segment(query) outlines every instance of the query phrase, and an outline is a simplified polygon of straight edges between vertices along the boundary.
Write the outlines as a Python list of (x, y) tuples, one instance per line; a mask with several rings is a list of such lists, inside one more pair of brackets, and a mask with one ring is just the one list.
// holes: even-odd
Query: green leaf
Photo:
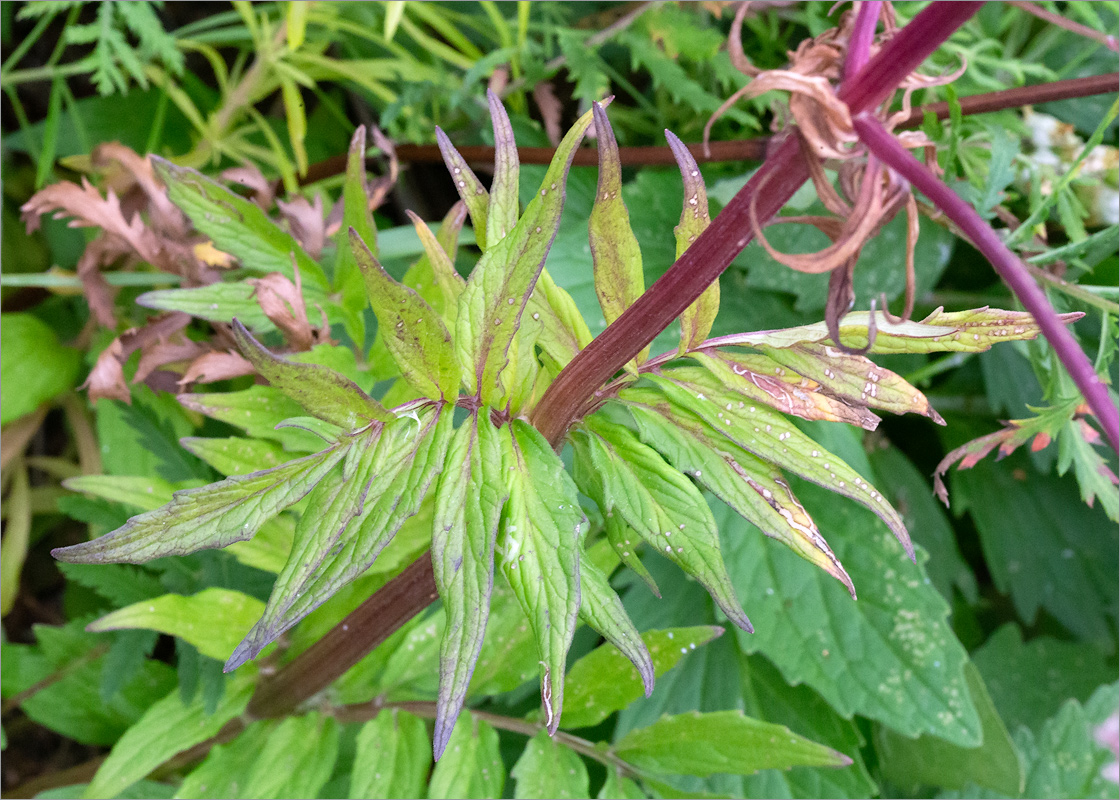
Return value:
[(601, 800), (608, 798), (617, 798), (621, 799), (634, 798), (640, 800), (645, 800), (646, 794), (636, 782), (629, 778), (624, 776), (618, 768), (608, 768), (606, 779), (597, 796)]
[(317, 797), (332, 773), (338, 756), (340, 733), (340, 725), (334, 718), (315, 712), (300, 716), (287, 717), (270, 732), (250, 770), (238, 792), (240, 796), (258, 798), (286, 798)]
[[(599, 163), (599, 177), (597, 190), (588, 225), (589, 240), (594, 268), (595, 288), (605, 320), (608, 325), (620, 316), (644, 291), (641, 250), (630, 225), (628, 212), (622, 197), (621, 166), (617, 144), (606, 113), (598, 102), (592, 106), (598, 143)], [(636, 374), (636, 367), (647, 359), (649, 350), (648, 344), (627, 367)]]
[(851, 760), (841, 753), (792, 733), (784, 726), (767, 723), (745, 716), (738, 710), (705, 713), (695, 712), (663, 717), (648, 727), (631, 731), (611, 748), (614, 754), (651, 772), (705, 776), (717, 773), (750, 774), (762, 769), (783, 769), (795, 766), (846, 766)]
[[(431, 274), (430, 282), (434, 285), (439, 301), (432, 303), (447, 325), (454, 326), (457, 311), (458, 299), (465, 285), (465, 281), (454, 268), (453, 258), (442, 246), (439, 239), (419, 216), (408, 210), (409, 217), (413, 223), (423, 245), (425, 256), (406, 275), (403, 282), (407, 284), (420, 279), (420, 273), (427, 272)], [(441, 228), (441, 234), (449, 230), (454, 231), (456, 223), (461, 225), (463, 216), (462, 211), (465, 207), (460, 201), (449, 213)], [(422, 286), (416, 285), (417, 291), (422, 293)]]
[(17, 705), (24, 715), (39, 725), (83, 744), (108, 747), (118, 740), (152, 704), (176, 687), (175, 671), (167, 665), (146, 658), (107, 699), (101, 693), (110, 646), (105, 637), (86, 632), (79, 621), (61, 626), (34, 625), (36, 645), (26, 645), (4, 641), (0, 646), (3, 663), (3, 696), (8, 703), (20, 693), (30, 693)]
[(476, 243), (484, 253), (494, 244), (487, 239), (489, 201), (488, 192), (439, 126), (436, 126), (435, 131), (438, 144), (446, 166), (450, 173), (455, 186), (471, 217)]
[(427, 398), (453, 400), (458, 394), (460, 369), (449, 333), (439, 316), (418, 293), (392, 279), (377, 261), (356, 232), (351, 231), (350, 243), (364, 278), (371, 303), (384, 336), (383, 340), (406, 380)]
[(500, 567), (532, 626), (540, 662), (542, 696), (549, 733), (555, 733), (559, 724), (563, 701), (563, 678), (566, 658), (575, 630), (580, 601), (579, 562), (579, 538), (587, 522), (580, 508), (576, 489), (559, 458), (537, 430), (523, 421), (514, 420), (503, 438), (503, 459), (510, 495), (498, 534), (497, 551), (501, 554)]
[(855, 604), (845, 590), (816, 570), (806, 570), (804, 564), (783, 548), (770, 547), (729, 510), (720, 516), (729, 569), (737, 587), (753, 595), (767, 624), (751, 636), (737, 637), (746, 653), (762, 653), (778, 667), (788, 684), (809, 684), (845, 719), (856, 713), (876, 719), (907, 736), (930, 733), (968, 748), (980, 744), (980, 723), (963, 674), (968, 657), (947, 623), (948, 605), (916, 565), (902, 561), (887, 532), (864, 511), (849, 504), (837, 504), (832, 494), (808, 484), (795, 486), (809, 513), (828, 516), (832, 546), (863, 593)]
[[(1031, 624), (1042, 607), (1083, 639), (1112, 644), (1116, 636), (1119, 563), (1116, 541), (1116, 526), (1101, 509), (1090, 509), (1080, 501), (1077, 484), (1071, 475), (1060, 478), (1031, 470), (1026, 456), (1016, 453), (1000, 462), (980, 461), (969, 469), (952, 473), (954, 510), (968, 510), (976, 524), (985, 559), (997, 590), (1010, 594), (1020, 618)], [(1027, 481), (1017, 476), (1027, 474)]]
[(552, 739), (547, 732), (542, 730), (528, 741), (524, 750), (511, 771), (511, 775), (515, 781), (514, 798), (586, 798), (590, 796), (589, 780), (586, 767), (579, 755)]
[(497, 432), (490, 421), (488, 410), (484, 408), (461, 425), (452, 438), (436, 492), (436, 508), (432, 528), (432, 558), (436, 583), (447, 619), (440, 655), (440, 686), (434, 736), (434, 752), (437, 759), (442, 755), (462, 705), (483, 643), (493, 587), (495, 538), (501, 512), (508, 495), (501, 472), (502, 451)]
[(781, 542), (803, 558), (839, 580), (854, 597), (855, 591), (851, 579), (779, 471), (750, 453), (723, 439), (711, 427), (695, 417), (667, 407), (652, 393), (645, 394), (640, 390), (627, 390), (627, 407), (637, 423), (641, 437), (660, 452), (678, 470), (694, 478), (765, 534)]
[(233, 670), (258, 654), (269, 643), (331, 597), (334, 593), (368, 569), (407, 519), (417, 513), (442, 464), (452, 430), (452, 413), (443, 413), (429, 406), (417, 412), (417, 416), (399, 419), (379, 432), (369, 431), (350, 447), (340, 469), (314, 489), (296, 532), (295, 543), (287, 563), (275, 583), (264, 614), (226, 662), (226, 671)]
[[(954, 532), (943, 507), (934, 498), (930, 482), (897, 446), (879, 446), (869, 449), (867, 456), (874, 471), (877, 486), (900, 511), (907, 529), (913, 532), (915, 543), (926, 550), (929, 556), (922, 564), (933, 584), (947, 601), (953, 599), (954, 587), (971, 603), (976, 602), (979, 592), (975, 575), (958, 548)], [(990, 675), (984, 674), (991, 689)], [(1093, 688), (1104, 681), (1096, 681)]]
[(753, 630), (735, 595), (720, 551), (718, 531), (705, 499), (690, 481), (666, 462), (657, 451), (641, 443), (630, 430), (593, 416), (584, 420), (591, 460), (599, 473), (606, 505), (603, 514), (616, 513), (655, 551), (663, 555), (701, 583), (732, 622), (747, 631)]
[[(230, 323), (235, 317), (255, 332), (271, 332), (277, 330), (275, 324), (266, 316), (257, 298), (257, 286), (247, 281), (220, 282), (198, 287), (153, 290), (140, 295), (135, 302), (146, 308), (168, 311), (180, 311), (211, 322)], [(337, 303), (321, 288), (304, 284), (301, 288), (306, 313), (310, 313), (312, 320), (318, 315), (317, 306), (333, 318), (341, 311)], [(365, 296), (363, 291), (362, 302), (364, 307)]]
[[(349, 244), (349, 229), (354, 229), (362, 240), (368, 243), (373, 252), (377, 253), (377, 231), (369, 205), (370, 200), (366, 178), (365, 157), (367, 138), (365, 126), (358, 126), (351, 139), (348, 151), (345, 181), (343, 185), (343, 220), (337, 235), (333, 279), (334, 288), (341, 293), (343, 306), (354, 314), (357, 321), (368, 302), (363, 281), (352, 249)], [(364, 342), (364, 323), (359, 321), (351, 336), (358, 342)]]
[(190, 219), (196, 229), (212, 239), (217, 248), (238, 258), (243, 268), (259, 274), (278, 272), (294, 280), (293, 258), (305, 282), (326, 290), (328, 284), (321, 267), (303, 249), (291, 235), (282, 230), (254, 203), (233, 193), (195, 170), (179, 166), (156, 156), (151, 156), (153, 165), (160, 179), (167, 185), (169, 197)]
[(157, 477), (124, 476), (116, 475), (82, 475), (63, 480), (63, 486), (71, 491), (82, 492), (144, 511), (150, 511), (171, 501), (175, 491), (174, 484)]
[(486, 241), (491, 248), (513, 230), (517, 223), (519, 215), (518, 190), (519, 164), (517, 148), (511, 123), (497, 94), (488, 88), (487, 96), (494, 134), (495, 150), (495, 161), (493, 178), (491, 183), (486, 221)]
[(542, 270), (534, 289), (527, 310), (534, 320), (540, 319), (541, 325), (538, 343), (542, 350), (555, 361), (558, 367), (563, 367), (584, 347), (592, 341), (592, 336), (583, 317), (570, 294), (556, 284), (546, 270)]
[[(665, 135), (680, 170), (684, 185), (684, 201), (679, 224), (674, 229), (676, 240), (676, 255), (678, 259), (708, 226), (710, 221), (706, 188), (698, 166), (690, 151), (674, 134), (666, 130)], [(682, 354), (699, 346), (708, 336), (719, 309), (720, 301), (720, 285), (718, 280), (707, 287), (697, 300), (681, 314), (681, 336), (678, 352)]]
[[(643, 681), (637, 671), (613, 645), (603, 644), (573, 664), (566, 677), (565, 692), (567, 707), (563, 723), (564, 728), (592, 727), (616, 712), (628, 706), (643, 694)], [(722, 635), (724, 628), (717, 626), (699, 626), (646, 631), (641, 637), (650, 655), (653, 674), (659, 676), (672, 669), (684, 655)]]
[(78, 350), (60, 345), (55, 331), (30, 313), (5, 313), (0, 316), (0, 338), (4, 342), (0, 367), (0, 423), (5, 424), (33, 411), (41, 405), (66, 392), (74, 386), (80, 363), (80, 354)]
[(301, 407), (275, 387), (257, 384), (246, 389), (230, 392), (186, 394), (177, 396), (179, 403), (186, 408), (240, 428), (252, 438), (266, 439), (279, 442), (288, 450), (314, 452), (321, 448), (323, 443), (320, 438), (298, 429), (276, 429), (286, 419), (298, 416), (304, 411)]
[(68, 581), (89, 588), (118, 608), (165, 594), (166, 590), (155, 573), (145, 568), (126, 565), (90, 565), (59, 562), (58, 568)]
[(1112, 798), (1116, 793), (1116, 785), (1101, 775), (1103, 767), (1116, 759), (1116, 755), (1094, 741), (1093, 729), (1102, 724), (1120, 706), (1120, 691), (1115, 683), (1099, 688), (1084, 705), (1074, 700), (1067, 701), (1055, 716), (1046, 722), (1036, 734), (1022, 727), (1014, 738), (1028, 769), (1023, 797), (1044, 798)]
[[(529, 203), (521, 219), (513, 230), (499, 242), (491, 243), (476, 266), (460, 298), (456, 326), (455, 345), (465, 376), (464, 380), (468, 393), (479, 396), (484, 404), (494, 407), (502, 406), (499, 379), (509, 360), (508, 351), (558, 227), (564, 199), (564, 183), (575, 149), (591, 121), (591, 112), (587, 112), (575, 124), (558, 147), (537, 195)], [(478, 221), (472, 209), (477, 231)]]
[(314, 416), (336, 425), (347, 431), (364, 427), (372, 421), (385, 421), (393, 418), (378, 402), (365, 393), (349, 379), (329, 368), (314, 364), (305, 364), (275, 356), (257, 342), (239, 321), (233, 320), (234, 335), (241, 350), (261, 375)]
[(734, 393), (727, 390), (702, 369), (683, 367), (664, 371), (662, 376), (649, 376), (657, 387), (670, 400), (674, 415), (693, 413), (736, 445), (765, 461), (853, 500), (870, 509), (886, 523), (913, 559), (913, 549), (909, 535), (896, 510), (852, 468), (803, 433), (787, 419), (765, 407), (749, 405)]
[(983, 645), (972, 654), (973, 662), (982, 674), (996, 708), (1010, 729), (1017, 730), (1021, 725), (1037, 731), (1070, 698), (1085, 703), (1096, 688), (1115, 678), (1116, 670), (1097, 647), (1087, 643), (1063, 641), (1045, 636), (1035, 637), (1024, 643), (1021, 629), (1014, 623), (1007, 623), (993, 633)]
[(127, 606), (104, 616), (87, 626), (87, 630), (98, 632), (125, 629), (143, 629), (156, 631), (181, 638), (196, 647), (202, 655), (221, 660), (225, 659), (263, 611), (264, 605), (260, 600), (235, 590), (211, 587), (190, 596), (167, 594)]
[(783, 413), (795, 415), (804, 419), (846, 422), (874, 431), (880, 421), (879, 417), (867, 410), (866, 404), (852, 405), (825, 393), (824, 387), (795, 373), (765, 355), (730, 353), (713, 349), (708, 349), (689, 353), (729, 390), (739, 395), (741, 400), (747, 400), (767, 405)]
[[(648, 649), (624, 608), (621, 600), (609, 584), (608, 576), (598, 565), (590, 553), (580, 552), (580, 587), (581, 601), (579, 618), (604, 637), (617, 652), (626, 657), (636, 669), (646, 696), (653, 692), (655, 670)], [(617, 566), (608, 542), (600, 542), (602, 546), (611, 557), (611, 561)]]
[(226, 723), (243, 713), (252, 693), (255, 682), (252, 675), (247, 674), (226, 682), (225, 693), (214, 712), (207, 714), (202, 697), (196, 697), (189, 705), (183, 703), (180, 692), (175, 690), (153, 705), (116, 743), (88, 786), (85, 794), (86, 798), (113, 797), (175, 755), (217, 734)]
[(973, 664), (966, 664), (965, 674), (972, 699), (978, 710), (982, 727), (982, 746), (974, 748), (964, 748), (933, 736), (926, 735), (911, 740), (884, 727), (878, 730), (877, 747), (884, 776), (895, 785), (916, 792), (920, 786), (933, 786), (959, 790), (972, 783), (1012, 796), (1018, 795), (1023, 787), (1024, 775), (1015, 746), (988, 693), (978, 670)]
[(200, 764), (187, 775), (175, 793), (175, 798), (210, 798), (244, 796), (242, 791), (246, 778), (252, 770), (276, 723), (271, 720), (262, 720), (250, 724), (229, 743), (215, 745)]
[(468, 693), (469, 698), (499, 694), (516, 688), (531, 680), (538, 673), (539, 669), (533, 629), (515, 594), (505, 582), (499, 582), (493, 589), (488, 627)]
[[(986, 308), (957, 312), (946, 312), (940, 307), (923, 320), (892, 323), (879, 310), (875, 315), (876, 338), (869, 352), (886, 354), (946, 352), (984, 352), (997, 342), (1035, 339), (1041, 332), (1030, 313)], [(805, 342), (830, 342), (830, 335), (824, 322), (787, 329), (737, 334), (719, 338), (719, 345), (768, 346), (782, 348)], [(853, 349), (867, 346), (867, 332), (871, 317), (869, 312), (852, 312), (843, 317), (839, 324), (841, 343)], [(1079, 312), (1059, 315), (1064, 323), (1069, 324), (1080, 318)]]
[(896, 374), (879, 366), (863, 356), (846, 353), (824, 344), (804, 342), (788, 348), (760, 347), (762, 351), (775, 361), (820, 384), (833, 396), (853, 406), (881, 409), (896, 414), (917, 413), (928, 417), (942, 425), (944, 421), (922, 393)]
[(228, 476), (248, 473), (255, 470), (273, 468), (285, 462), (287, 458), (279, 444), (265, 440), (236, 437), (218, 438), (186, 437), (179, 441), (183, 447), (222, 474)]
[(406, 711), (398, 709), (384, 709), (372, 720), (364, 724), (358, 734), (350, 783), (349, 798), (398, 798), (405, 800), (424, 797), (428, 775), (432, 761), (432, 751), (424, 722)]
[(347, 446), (335, 446), (315, 455), (293, 461), (276, 468), (244, 476), (233, 477), (212, 485), (176, 492), (170, 504), (130, 519), (123, 527), (90, 542), (54, 549), (51, 554), (60, 560), (78, 563), (124, 562), (139, 563), (170, 555), (185, 555), (201, 549), (224, 547), (234, 542), (250, 539), (263, 523), (301, 499), (347, 453)]
[(491, 798), (500, 796), (506, 775), (506, 769), (501, 759), (498, 734), (488, 723), (470, 714), (463, 714), (457, 722), (443, 757), (435, 764), (428, 790), (428, 796), (434, 800), (441, 798)]

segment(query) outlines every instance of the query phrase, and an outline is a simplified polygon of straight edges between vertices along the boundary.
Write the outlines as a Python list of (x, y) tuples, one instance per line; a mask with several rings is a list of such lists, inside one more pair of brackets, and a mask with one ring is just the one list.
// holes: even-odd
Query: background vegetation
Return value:
[[(748, 82), (726, 52), (733, 7), (723, 3), (37, 3), (0, 5), (3, 27), (3, 547), (2, 551), (4, 791), (19, 796), (679, 796), (1117, 796), (1100, 771), (1113, 758), (1092, 733), (1117, 707), (1117, 465), (1045, 341), (1008, 343), (987, 352), (875, 356), (924, 392), (947, 426), (919, 417), (887, 417), (873, 433), (819, 421), (801, 428), (844, 458), (900, 509), (918, 547), (916, 567), (875, 517), (819, 489), (797, 491), (851, 574), (860, 599), (780, 548), (709, 495), (731, 579), (758, 632), (735, 631), (700, 586), (655, 558), (643, 558), (661, 600), (630, 570), (612, 579), (661, 676), (647, 699), (630, 665), (586, 627), (571, 649), (562, 732), (554, 741), (541, 733), (536, 655), (521, 606), (496, 588), (487, 642), (452, 747), (433, 769), (430, 742), (443, 614), (438, 605), (417, 616), (324, 692), (282, 719), (253, 720), (242, 713), (261, 676), (288, 664), (428, 547), (421, 526), (407, 527), (374, 567), (295, 628), (260, 662), (223, 675), (222, 662), (262, 612), (299, 517), (284, 514), (249, 545), (134, 566), (57, 564), (50, 548), (85, 541), (169, 500), (172, 491), (279, 463), (313, 449), (311, 434), (272, 423), (304, 413), (245, 376), (228, 322), (236, 315), (274, 347), (338, 370), (388, 405), (402, 392), (376, 326), (338, 240), (347, 146), (357, 124), (379, 126), (368, 191), (385, 196), (374, 216), (381, 263), (399, 280), (425, 252), (406, 209), (450, 232), (458, 197), (434, 146), (437, 124), (462, 149), (493, 144), (485, 89), (501, 93), (520, 146), (550, 148), (592, 101), (614, 94), (609, 119), (622, 147), (662, 146), (664, 128), (693, 144), (724, 100)], [(1008, 235), (1061, 310), (1086, 312), (1074, 330), (1102, 376), (1117, 386), (1117, 134), (1115, 93), (965, 115), (960, 97), (1116, 72), (1117, 3), (1037, 3), (1089, 31), (1068, 30), (1014, 5), (988, 4), (931, 59), (927, 72), (968, 66), (951, 86), (918, 91), (914, 103), (948, 102), (948, 120), (923, 119), (950, 185)], [(205, 209), (178, 212), (134, 153), (153, 153), (227, 181), (290, 234), (333, 283), (271, 284), (248, 266), (230, 258)], [(713, 336), (815, 323), (825, 316), (829, 277), (792, 272), (752, 243), (724, 274)], [(923, 217), (916, 259), (916, 319), (937, 308), (1016, 307), (986, 262), (941, 219)], [(648, 286), (674, 261), (682, 188), (666, 151), (623, 151), (623, 189)], [(597, 334), (607, 325), (595, 294), (587, 235), (598, 170), (575, 165), (547, 268)], [(758, 5), (744, 18), (744, 50), (757, 67), (779, 68), (802, 40), (837, 24), (828, 3)], [(859, 309), (882, 295), (897, 309), (904, 292), (905, 220), (898, 218), (864, 249), (853, 279)], [(932, 495), (932, 475), (944, 456), (970, 439), (1027, 430), (1031, 446), (948, 473), (948, 510)], [(737, 104), (712, 126), (712, 146), (765, 136), (784, 111), (770, 95)], [(750, 176), (766, 144), (701, 165), (713, 217)], [(808, 252), (827, 242), (808, 226), (785, 225), (766, 232), (780, 251)], [(459, 237), (455, 268), (466, 276), (480, 255), (469, 226)], [(526, 204), (545, 174), (525, 149), (519, 190)], [(801, 192), (786, 213), (814, 213), (815, 197)], [(66, 180), (76, 189), (57, 195), (32, 195)], [(676, 329), (655, 342), (654, 353), (676, 346)], [(897, 3), (901, 23), (923, 6)], [(210, 295), (175, 295), (175, 287), (203, 287)], [(87, 226), (49, 218), (56, 208)], [(712, 754), (720, 740), (744, 745)]]

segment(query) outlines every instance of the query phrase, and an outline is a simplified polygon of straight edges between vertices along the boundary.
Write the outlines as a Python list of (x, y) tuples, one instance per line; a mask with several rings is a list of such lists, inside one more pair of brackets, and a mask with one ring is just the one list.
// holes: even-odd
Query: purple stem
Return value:
[(870, 50), (882, 4), (882, 0), (864, 0), (860, 4), (853, 30), (849, 40), (847, 54), (844, 66), (844, 84), (850, 83), (859, 73), (866, 64), (870, 56)]
[[(700, 296), (752, 239), (749, 209), (756, 202), (759, 222), (765, 224), (809, 177), (796, 137), (789, 136), (695, 241), (655, 284), (575, 357), (558, 375), (533, 411), (530, 420), (553, 445), (559, 444), (579, 409), (608, 380)], [(838, 96), (848, 104), (853, 115), (887, 100), (901, 82), (984, 4), (979, 2), (934, 2), (921, 11), (869, 61), (854, 79), (842, 87)]]
[(1035, 282), (1019, 259), (1004, 245), (995, 232), (971, 206), (963, 200), (895, 140), (874, 117), (866, 112), (853, 117), (854, 129), (868, 150), (926, 195), (971, 241), (986, 258), (1035, 320), (1087, 401), (1114, 450), (1120, 450), (1120, 413), (1111, 401), (1106, 384), (1101, 381), (1085, 353), (1049, 303), (1044, 292)]

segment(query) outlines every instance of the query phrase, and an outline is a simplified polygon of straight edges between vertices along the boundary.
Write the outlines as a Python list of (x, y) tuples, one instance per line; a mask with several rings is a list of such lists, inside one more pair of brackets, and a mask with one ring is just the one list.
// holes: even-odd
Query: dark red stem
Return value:
[(870, 55), (870, 48), (873, 41), (876, 27), (882, 4), (881, 0), (864, 0), (859, 6), (857, 16), (849, 42), (844, 67), (844, 83), (847, 84), (856, 78), (869, 59)]
[[(561, 371), (533, 411), (531, 422), (555, 445), (560, 442), (581, 406), (608, 380), (700, 296), (752, 239), (749, 209), (754, 204), (761, 223), (768, 221), (809, 177), (796, 139), (790, 136), (773, 154), (671, 268), (643, 295)], [(976, 2), (936, 2), (928, 6), (879, 51), (852, 81), (845, 84), (838, 96), (847, 103), (853, 115), (882, 103), (912, 71), (983, 4)]]
[(990, 225), (970, 206), (909, 152), (870, 114), (864, 113), (856, 116), (852, 123), (858, 135), (869, 151), (907, 180), (953, 221), (991, 263), (996, 271), (1038, 323), (1043, 333), (1072, 377), (1099, 421), (1113, 449), (1120, 450), (1120, 413), (1112, 402), (1106, 385), (1102, 382), (1085, 353), (1049, 303), (1044, 292), (1036, 283), (1020, 260), (1004, 245)]

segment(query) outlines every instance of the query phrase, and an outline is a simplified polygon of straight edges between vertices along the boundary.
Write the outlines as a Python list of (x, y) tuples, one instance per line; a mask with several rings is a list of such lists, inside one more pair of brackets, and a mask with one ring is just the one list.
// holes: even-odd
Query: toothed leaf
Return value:
[(888, 501), (847, 464), (815, 442), (783, 416), (762, 405), (752, 406), (724, 387), (702, 368), (685, 367), (666, 371), (662, 375), (649, 377), (670, 402), (674, 413), (694, 414), (735, 444), (765, 461), (858, 502), (875, 512), (890, 528), (913, 559), (913, 547), (901, 517)]
[(440, 683), (433, 744), (436, 759), (442, 755), (464, 700), (482, 645), (490, 608), (494, 571), (494, 547), (499, 517), (507, 496), (501, 471), (501, 447), (487, 410), (475, 413), (456, 431), (451, 441), (437, 488), (432, 533), (432, 559), (436, 582), (447, 620), (440, 653)]
[(425, 397), (452, 400), (458, 395), (460, 372), (450, 334), (437, 313), (419, 294), (394, 280), (377, 261), (356, 232), (351, 230), (350, 243), (364, 278), (372, 307), (377, 317), (380, 330), (384, 331), (383, 341), (399, 368), (404, 379)]
[(274, 355), (256, 341), (240, 322), (234, 319), (233, 330), (239, 347), (260, 374), (312, 415), (349, 431), (365, 426), (372, 420), (384, 421), (392, 418), (391, 414), (350, 380), (339, 373), (320, 365), (295, 362)]
[(499, 377), (509, 361), (509, 348), (557, 230), (564, 199), (564, 184), (575, 150), (591, 121), (591, 112), (587, 112), (573, 127), (561, 143), (546, 173), (540, 190), (530, 202), (517, 226), (499, 242), (491, 244), (477, 264), (459, 300), (455, 344), (465, 375), (464, 382), (469, 394), (478, 395), (484, 404), (497, 408), (505, 405)]
[(641, 438), (660, 452), (677, 469), (694, 478), (765, 534), (781, 542), (803, 558), (824, 570), (844, 584), (854, 597), (855, 591), (850, 578), (805, 510), (797, 500), (777, 469), (744, 450), (727, 441), (696, 417), (675, 412), (653, 392), (643, 393), (634, 389), (628, 396), (628, 409), (637, 423)]
[(702, 584), (732, 622), (745, 630), (751, 630), (751, 625), (734, 594), (720, 551), (718, 532), (707, 503), (691, 481), (669, 465), (657, 451), (641, 443), (629, 429), (592, 416), (584, 421), (591, 458), (602, 477), (607, 508), (602, 511), (621, 515), (628, 525), (657, 552), (672, 561)]
[(547, 729), (553, 734), (557, 729), (562, 709), (565, 661), (575, 630), (580, 603), (579, 539), (586, 521), (580, 508), (576, 489), (559, 458), (536, 429), (516, 419), (503, 434), (503, 458), (510, 495), (499, 531), (497, 548), (503, 573), (530, 621), (537, 644)]
[[(642, 696), (644, 682), (632, 665), (613, 645), (603, 644), (573, 664), (566, 679), (565, 692), (567, 703), (563, 727), (569, 729), (595, 726), (615, 712), (623, 709)], [(646, 631), (640, 637), (651, 658), (651, 670), (654, 675), (660, 676), (675, 666), (684, 655), (722, 635), (725, 630), (718, 626), (699, 626)]]
[(312, 456), (293, 461), (276, 468), (248, 475), (235, 477), (199, 488), (176, 492), (171, 502), (162, 507), (132, 518), (122, 527), (92, 541), (53, 550), (52, 554), (59, 560), (76, 563), (98, 563), (113, 562), (140, 563), (171, 555), (186, 555), (202, 549), (219, 548), (252, 538), (261, 525), (284, 509), (300, 501), (347, 452), (348, 446), (339, 445)]

